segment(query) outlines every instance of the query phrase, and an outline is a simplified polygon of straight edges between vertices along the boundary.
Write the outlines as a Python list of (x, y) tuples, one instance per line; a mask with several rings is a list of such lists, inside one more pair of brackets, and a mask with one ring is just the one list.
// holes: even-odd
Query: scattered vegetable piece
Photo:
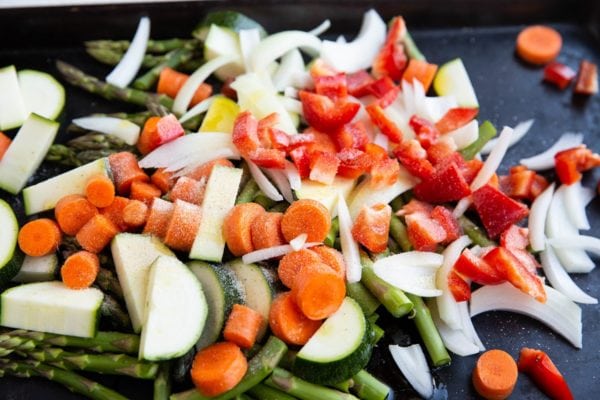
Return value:
[(254, 344), (263, 324), (264, 320), (262, 315), (253, 309), (243, 305), (238, 304), (234, 304), (223, 331), (223, 337), (227, 340), (243, 348), (250, 349)]
[(321, 242), (325, 240), (331, 226), (331, 217), (326, 207), (316, 200), (306, 199), (302, 199), (295, 202), (286, 210), (281, 221), (281, 230), (284, 237), (288, 242), (303, 233), (307, 234), (307, 242)]
[(103, 250), (106, 245), (108, 245), (115, 235), (119, 233), (119, 229), (108, 218), (100, 214), (91, 218), (78, 232), (76, 236), (77, 241), (83, 249), (93, 253), (98, 253)]
[(90, 287), (96, 279), (100, 268), (99, 258), (96, 254), (85, 251), (79, 251), (69, 256), (65, 261), (60, 271), (63, 283), (68, 287), (72, 289), (82, 289)]
[(47, 255), (57, 250), (61, 240), (61, 232), (59, 227), (53, 220), (46, 218), (41, 218), (29, 222), (22, 226), (18, 235), (18, 243), (21, 250), (27, 255), (37, 257)]
[(508, 398), (511, 394), (517, 382), (518, 374), (517, 364), (511, 356), (504, 351), (497, 349), (493, 349), (487, 351), (480, 356), (474, 368), (472, 378), (473, 384), (477, 392), (484, 398), (490, 400), (502, 400)]
[(176, 200), (164, 236), (164, 243), (174, 250), (187, 251), (191, 249), (201, 222), (202, 215), (202, 211), (201, 207), (181, 200)]
[[(157, 93), (164, 94), (172, 98), (176, 97), (179, 91), (188, 79), (188, 75), (177, 71), (171, 68), (167, 67), (160, 72), (157, 88)], [(190, 105), (192, 106), (198, 104), (208, 97), (212, 94), (212, 86), (206, 83), (201, 83), (196, 90), (192, 98)]]
[(575, 94), (592, 95), (598, 93), (598, 83), (597, 68), (596, 64), (586, 60), (581, 60), (580, 66), (576, 83), (574, 90)]
[(223, 228), (223, 233), (229, 250), (236, 256), (241, 256), (255, 250), (252, 240), (252, 226), (255, 219), (266, 211), (263, 207), (256, 203), (249, 202), (237, 205), (229, 212), (224, 221)]
[(593, 152), (584, 145), (580, 145), (570, 149), (562, 150), (554, 155), (556, 172), (561, 182), (568, 185), (580, 181), (582, 177), (581, 172), (587, 171), (600, 165), (600, 155)]
[(84, 225), (94, 216), (99, 213), (98, 212), (97, 208), (92, 204), (82, 195), (68, 195), (59, 200), (54, 211), (55, 218), (61, 230), (66, 234), (72, 236), (76, 235), (83, 225)]
[(544, 81), (548, 82), (556, 86), (562, 90), (566, 89), (576, 76), (576, 72), (568, 66), (557, 62), (553, 62), (544, 67), (544, 75), (543, 77)]
[(143, 226), (147, 220), (149, 208), (145, 203), (137, 200), (130, 200), (127, 204), (123, 210), (123, 222), (130, 227), (135, 228)]
[(241, 381), (248, 369), (248, 362), (238, 346), (229, 342), (219, 342), (208, 347), (198, 352), (195, 357), (192, 365), (191, 374), (192, 380), (198, 389), (203, 395), (212, 397), (223, 393), (231, 389)]
[(306, 317), (298, 307), (291, 292), (286, 292), (280, 294), (273, 300), (269, 314), (269, 325), (273, 333), (279, 338), (288, 344), (303, 345), (308, 341), (321, 325), (321, 321), (312, 320)]
[(109, 206), (113, 201), (115, 197), (115, 187), (111, 179), (110, 179), (104, 175), (99, 175), (91, 178), (87, 184), (85, 190), (88, 201), (95, 206), (100, 208)]
[(285, 244), (286, 242), (282, 232), (282, 221), (284, 214), (276, 212), (265, 212), (255, 217), (251, 225), (251, 231), (252, 243), (255, 250), (264, 249)]
[(0, 132), (0, 160), (1, 160), (4, 154), (10, 145), (12, 141), (11, 139), (2, 132)]
[(369, 251), (377, 253), (383, 252), (387, 248), (392, 208), (387, 204), (378, 203), (372, 206), (363, 206), (356, 219), (352, 228), (352, 234), (355, 240), (367, 248)]
[(291, 252), (282, 257), (279, 263), (278, 270), (277, 270), (279, 278), (284, 285), (289, 288), (292, 288), (299, 271), (303, 266), (316, 264), (321, 262), (320, 256), (311, 249), (303, 249)]
[(116, 196), (111, 204), (107, 207), (101, 209), (99, 213), (107, 218), (121, 231), (125, 231), (128, 227), (123, 218), (123, 211), (130, 201), (129, 199), (120, 196)]
[(528, 374), (543, 392), (553, 399), (570, 400), (574, 398), (565, 379), (548, 355), (542, 350), (527, 348), (522, 348), (519, 356), (518, 367), (519, 371)]
[(113, 178), (118, 193), (122, 195), (129, 193), (132, 183), (136, 181), (146, 182), (150, 179), (139, 166), (135, 155), (129, 152), (122, 152), (113, 154), (108, 157)]
[(346, 294), (345, 283), (342, 277), (325, 264), (321, 263), (315, 264), (306, 264), (301, 267), (294, 280), (292, 287), (292, 293), (299, 308), (306, 317), (312, 320), (320, 320), (326, 318), (334, 313), (342, 303)]
[(519, 33), (516, 42), (516, 52), (522, 59), (532, 64), (541, 65), (548, 63), (556, 58), (560, 52), (562, 45), (562, 38), (559, 32), (549, 26), (535, 25), (526, 28)]

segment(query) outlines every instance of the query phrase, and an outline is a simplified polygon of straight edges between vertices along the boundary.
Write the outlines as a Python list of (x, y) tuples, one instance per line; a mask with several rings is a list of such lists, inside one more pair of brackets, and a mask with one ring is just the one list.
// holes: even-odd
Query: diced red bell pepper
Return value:
[(598, 85), (597, 66), (593, 63), (586, 60), (582, 60), (580, 64), (577, 81), (574, 90), (576, 94), (588, 95), (592, 95), (598, 93)]
[(1, 160), (6, 151), (9, 147), (12, 142), (12, 140), (2, 132), (0, 132), (0, 160)]
[(337, 157), (340, 161), (340, 164), (338, 168), (338, 175), (344, 177), (355, 179), (369, 171), (372, 163), (372, 158), (366, 153), (358, 149), (346, 148), (337, 153)]
[(470, 185), (477, 175), (483, 166), (483, 161), (476, 159), (465, 161), (462, 169), (463, 176), (468, 184)]
[(413, 139), (413, 140), (404, 141), (394, 149), (394, 154), (402, 165), (414, 176), (423, 179), (429, 179), (433, 176), (434, 170), (433, 166), (427, 158), (427, 153), (418, 141)]
[(496, 269), (494, 265), (487, 263), (484, 259), (473, 254), (469, 249), (464, 249), (454, 265), (454, 269), (461, 274), (479, 284), (484, 285), (493, 285), (501, 283), (505, 281), (504, 275)]
[(352, 234), (354, 239), (370, 251), (377, 253), (385, 251), (387, 247), (389, 234), (389, 230), (392, 210), (389, 205), (380, 203), (372, 206), (363, 206), (358, 215), (352, 229)]
[(384, 94), (378, 101), (379, 106), (385, 109), (395, 101), (397, 97), (400, 92), (400, 88), (396, 86)]
[(527, 216), (529, 212), (527, 206), (512, 199), (490, 184), (487, 184), (472, 193), (473, 204), (484, 226), (490, 237), (495, 238), (501, 233), (511, 226)]
[(352, 96), (359, 98), (370, 94), (369, 87), (372, 82), (374, 82), (374, 78), (365, 70), (361, 70), (354, 73), (347, 75), (347, 83), (348, 93)]
[(386, 158), (386, 159), (373, 162), (370, 169), (371, 179), (371, 183), (374, 188), (381, 188), (386, 186), (393, 185), (396, 181), (398, 177), (400, 170), (399, 162), (395, 159)]
[[(271, 128), (268, 130), (269, 134), (269, 138), (271, 147), (278, 150), (282, 150), (287, 151), (290, 147), (290, 135), (279, 129), (275, 128)], [(304, 136), (299, 134), (293, 136)]]
[(434, 78), (438, 68), (437, 64), (432, 64), (427, 62), (423, 60), (419, 60), (412, 58), (414, 59), (410, 59), (406, 68), (403, 73), (402, 79), (410, 84), (414, 84), (415, 80), (421, 83), (425, 92), (427, 92)]
[(427, 150), (427, 157), (430, 162), (435, 166), (448, 163), (453, 162), (462, 170), (465, 163), (464, 159), (461, 154), (457, 151), (456, 146), (453, 141), (449, 140), (439, 140), (432, 144)]
[(587, 171), (600, 165), (600, 155), (594, 153), (584, 145), (581, 145), (576, 147), (559, 152), (555, 156), (555, 166), (556, 172), (561, 182), (568, 185), (580, 181), (582, 177), (581, 172)]
[(336, 131), (333, 135), (339, 149), (350, 148), (354, 148), (364, 150), (367, 143), (369, 143), (369, 138), (365, 126), (361, 121), (357, 121), (346, 124)]
[(369, 94), (371, 94), (379, 99), (385, 96), (389, 92), (396, 89), (397, 87), (390, 77), (386, 75), (374, 81), (367, 87)]
[(379, 161), (388, 158), (388, 155), (386, 150), (382, 147), (376, 144), (372, 143), (367, 143), (365, 146), (365, 152), (371, 157), (373, 161)]
[(258, 136), (262, 147), (267, 148), (271, 148), (272, 144), (272, 135), (270, 131), (279, 121), (279, 117), (277, 113), (272, 113), (258, 121)]
[(297, 169), (301, 178), (304, 179), (309, 177), (310, 173), (310, 165), (309, 150), (305, 145), (301, 145), (289, 151), (289, 154)]
[(250, 111), (246, 111), (239, 114), (235, 119), (232, 135), (232, 141), (242, 156), (246, 157), (250, 157), (261, 145), (258, 135), (258, 122), (254, 116), (252, 115)]
[(510, 251), (502, 247), (496, 247), (486, 254), (483, 258), (486, 262), (492, 265), (515, 287), (534, 298), (538, 301), (544, 303), (547, 297), (542, 281), (537, 275), (531, 272), (525, 267), (514, 257)]
[(313, 80), (318, 77), (325, 76), (331, 76), (337, 74), (337, 72), (334, 68), (327, 64), (320, 58), (311, 63), (310, 70), (310, 74)]
[(563, 90), (572, 82), (576, 75), (576, 72), (568, 66), (557, 62), (553, 62), (548, 64), (544, 69), (543, 77), (544, 81), (548, 82), (554, 85)]
[[(304, 131), (304, 135), (308, 134), (312, 134), (312, 143), (307, 144), (307, 148), (312, 151), (321, 151), (326, 152), (333, 153), (337, 152), (337, 148), (335, 143), (331, 136), (325, 133), (317, 131), (313, 128), (308, 128)], [(296, 136), (295, 134), (291, 136)]]
[(442, 226), (436, 221), (430, 218), (425, 213), (416, 212), (405, 216), (405, 220), (407, 227), (407, 234), (410, 242), (417, 251), (435, 251), (438, 244), (442, 243), (446, 238), (446, 233)]
[(445, 165), (441, 165), (435, 168), (433, 175), (429, 178), (424, 179), (414, 187), (413, 192), (417, 199), (431, 203), (436, 204), (459, 200), (469, 195), (471, 191), (460, 170), (454, 162), (450, 162)]
[(443, 244), (450, 243), (455, 240), (458, 239), (461, 234), (461, 230), (459, 224), (457, 220), (453, 215), (451, 211), (445, 207), (441, 206), (436, 206), (432, 211), (430, 215), (432, 219), (438, 222), (446, 232), (446, 238)]
[(293, 135), (289, 135), (288, 138), (289, 143), (288, 144), (288, 151), (289, 151), (299, 146), (312, 144), (315, 143), (315, 135), (310, 132), (306, 132)]
[(477, 108), (470, 108), (461, 107), (457, 108), (453, 108), (447, 111), (444, 115), (435, 125), (440, 134), (444, 134), (455, 130), (465, 125), (473, 120), (477, 116), (479, 109)]
[(409, 120), (409, 124), (414, 131), (418, 140), (421, 144), (424, 149), (427, 149), (436, 142), (440, 134), (434, 125), (429, 121), (414, 114)]
[(160, 141), (159, 145), (167, 143), (185, 134), (184, 128), (178, 120), (172, 113), (163, 117), (158, 121), (157, 126), (157, 130)]
[(535, 171), (528, 170), (526, 168), (515, 171), (512, 168), (508, 176), (504, 177), (500, 177), (500, 186), (503, 192), (510, 197), (517, 199), (529, 199), (531, 196), (531, 189), (536, 175)]
[(335, 130), (352, 120), (360, 108), (359, 104), (348, 100), (344, 98), (338, 99), (334, 101), (326, 96), (300, 90), (299, 95), (302, 104), (304, 116), (309, 125), (321, 131), (330, 132)]
[(283, 150), (272, 149), (258, 148), (253, 152), (249, 158), (257, 165), (261, 167), (267, 168), (284, 169), (285, 167), (286, 154)]
[(309, 154), (310, 164), (310, 173), (309, 178), (314, 181), (320, 182), (324, 184), (332, 184), (337, 173), (340, 161), (334, 153), (323, 152), (319, 151), (314, 151)]
[(569, 387), (565, 379), (548, 355), (542, 350), (527, 348), (522, 348), (520, 354), (518, 364), (519, 371), (527, 374), (546, 395), (553, 399), (568, 400), (573, 400), (573, 396)]
[(390, 26), (385, 44), (375, 59), (372, 66), (372, 73), (377, 78), (387, 75), (396, 81), (401, 80), (403, 71), (406, 67), (408, 59), (404, 51), (404, 47), (402, 43), (407, 31), (403, 17), (396, 17), (390, 22)]
[(469, 283), (464, 280), (456, 271), (452, 270), (447, 274), (447, 280), (448, 286), (456, 302), (461, 302), (470, 300), (471, 296), (471, 291)]
[(534, 200), (538, 196), (549, 186), (549, 183), (546, 178), (541, 175), (537, 174), (536, 174), (534, 178), (534, 180), (530, 189), (530, 200)]
[(500, 245), (508, 249), (524, 249), (528, 246), (529, 242), (528, 233), (528, 229), (516, 225), (512, 225), (500, 234)]
[(338, 73), (334, 75), (317, 76), (313, 78), (315, 86), (315, 90), (317, 94), (326, 96), (333, 100), (340, 98), (346, 97), (348, 94), (346, 74), (342, 73)]
[(381, 131), (384, 134), (389, 138), (389, 140), (395, 143), (401, 143), (403, 138), (403, 134), (399, 127), (385, 114), (384, 109), (380, 104), (376, 102), (367, 106), (366, 110), (369, 115), (371, 120)]
[(433, 210), (434, 207), (430, 204), (423, 202), (413, 198), (409, 202), (405, 204), (399, 212), (397, 212), (397, 215), (407, 215), (415, 213), (422, 213), (427, 216), (429, 216)]

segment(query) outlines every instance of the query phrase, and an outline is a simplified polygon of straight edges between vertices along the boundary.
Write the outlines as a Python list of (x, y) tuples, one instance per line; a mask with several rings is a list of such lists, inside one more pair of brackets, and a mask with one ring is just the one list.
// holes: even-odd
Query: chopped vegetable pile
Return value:
[[(75, 118), (66, 129), (76, 136), (64, 144), (54, 143), (66, 97), (64, 87), (47, 73), (8, 66), (0, 70), (0, 129), (17, 131), (0, 134), (0, 188), (23, 199), (25, 216), (18, 218), (10, 204), (0, 199), (0, 376), (44, 377), (92, 399), (125, 399), (113, 390), (78, 374), (85, 371), (154, 380), (154, 399), (346, 399), (385, 400), (398, 383), (382, 381), (367, 370), (373, 351), (382, 337), (392, 335), (376, 323), (380, 315), (389, 314), (398, 326), (415, 325), (421, 341), (410, 346), (389, 345), (390, 355), (414, 390), (425, 399), (435, 393), (430, 368), (449, 366), (452, 356), (480, 355), (472, 375), (473, 388), (485, 399), (507, 399), (518, 384), (519, 372), (526, 373), (551, 398), (572, 399), (568, 384), (546, 352), (523, 347), (518, 362), (502, 349), (485, 350), (470, 317), (492, 310), (514, 311), (538, 319), (577, 348), (582, 348), (581, 304), (597, 304), (597, 300), (579, 288), (568, 273), (589, 273), (596, 265), (586, 252), (600, 253), (600, 239), (578, 233), (591, 227), (584, 208), (597, 192), (582, 186), (583, 174), (600, 165), (600, 156), (585, 146), (582, 135), (566, 134), (542, 154), (522, 160), (505, 175), (498, 174), (506, 152), (531, 130), (533, 119), (498, 131), (490, 121), (478, 122), (479, 102), (465, 65), (459, 57), (439, 66), (426, 61), (399, 15), (386, 24), (373, 9), (365, 13), (359, 34), (353, 41), (320, 39), (329, 21), (309, 32), (290, 31), (268, 34), (256, 21), (232, 11), (209, 13), (187, 39), (152, 40), (150, 18), (142, 17), (132, 41), (97, 40), (84, 43), (89, 56), (115, 68), (104, 78), (96, 78), (61, 60), (55, 62), (64, 82), (106, 99), (134, 104), (145, 109), (136, 113), (92, 114)], [(532, 25), (516, 38), (516, 54), (527, 62), (544, 66), (543, 79), (564, 90), (578, 75), (574, 91), (587, 96), (597, 92), (596, 66), (583, 59), (578, 73), (555, 61), (561, 50), (562, 36), (552, 28)], [(44, 160), (66, 166), (67, 171), (44, 181), (28, 182)], [(555, 169), (556, 182), (540, 171)]]

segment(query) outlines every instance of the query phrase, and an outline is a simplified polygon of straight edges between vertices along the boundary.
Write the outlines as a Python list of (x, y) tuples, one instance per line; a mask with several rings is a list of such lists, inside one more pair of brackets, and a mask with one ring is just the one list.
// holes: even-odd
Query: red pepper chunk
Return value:
[(436, 251), (437, 245), (445, 241), (446, 237), (446, 233), (443, 227), (436, 221), (429, 217), (426, 213), (420, 212), (416, 212), (405, 216), (405, 219), (407, 227), (407, 234), (410, 242), (417, 251)]
[(354, 73), (347, 75), (347, 88), (350, 95), (358, 98), (363, 97), (370, 94), (369, 87), (372, 82), (374, 82), (374, 78), (365, 70), (361, 70)]
[(326, 96), (333, 100), (340, 98), (346, 97), (348, 94), (346, 75), (343, 73), (338, 73), (334, 75), (313, 76), (315, 86), (315, 90), (317, 94)]
[(556, 172), (561, 182), (568, 185), (580, 181), (582, 177), (582, 173), (600, 165), (600, 155), (594, 153), (584, 145), (581, 145), (576, 147), (559, 152), (555, 155), (555, 166)]
[(174, 115), (170, 114), (163, 117), (151, 117), (146, 122), (137, 144), (138, 150), (143, 154), (148, 154), (153, 150), (179, 137), (183, 136), (185, 132), (182, 126)]
[(484, 285), (493, 285), (501, 283), (505, 280), (503, 275), (493, 266), (474, 254), (468, 249), (464, 249), (454, 265), (454, 269), (461, 274), (479, 284)]
[(590, 62), (586, 60), (581, 60), (580, 66), (577, 79), (576, 84), (574, 91), (576, 94), (589, 95), (594, 94), (598, 92), (598, 83), (597, 68), (596, 64)]
[(403, 17), (395, 17), (390, 23), (390, 28), (384, 45), (373, 62), (372, 69), (373, 75), (377, 78), (388, 75), (387, 76), (396, 81), (400, 80), (408, 61), (408, 59), (404, 51), (404, 45), (402, 44), (407, 32), (405, 23)]
[(358, 215), (352, 229), (352, 234), (354, 239), (370, 251), (377, 253), (385, 251), (387, 247), (389, 234), (389, 230), (392, 210), (390, 206), (386, 204), (376, 204), (372, 206), (363, 206)]
[(355, 179), (359, 177), (371, 169), (372, 160), (373, 161), (370, 155), (358, 149), (346, 148), (337, 153), (337, 158), (341, 161), (337, 172), (340, 176), (348, 178)]
[(381, 131), (384, 134), (389, 138), (389, 140), (395, 143), (402, 143), (403, 134), (399, 127), (385, 114), (384, 109), (380, 104), (376, 102), (367, 106), (366, 110), (371, 120)]
[(466, 108), (461, 107), (457, 108), (453, 108), (447, 111), (444, 115), (435, 125), (440, 134), (443, 134), (457, 129), (465, 125), (471, 121), (477, 116), (479, 109), (477, 108)]
[(418, 140), (421, 144), (424, 149), (427, 149), (433, 145), (437, 140), (440, 134), (434, 125), (429, 121), (414, 114), (409, 120), (409, 124), (414, 131), (416, 135)]
[(451, 270), (447, 276), (448, 286), (456, 302), (461, 302), (470, 300), (471, 296), (471, 291), (469, 283), (464, 280), (455, 270)]
[(261, 145), (258, 134), (258, 122), (254, 116), (248, 111), (244, 111), (237, 116), (234, 125), (232, 135), (232, 141), (242, 156), (246, 157), (250, 157)]
[(389, 91), (394, 90), (398, 87), (394, 83), (389, 76), (385, 76), (381, 78), (372, 82), (367, 88), (368, 92), (379, 99), (385, 96)]
[(427, 158), (427, 152), (422, 147), (420, 143), (416, 140), (409, 140), (402, 143), (394, 149), (394, 154), (402, 165), (414, 176), (423, 179), (430, 179), (433, 175), (434, 169), (432, 163)]
[(266, 168), (285, 169), (285, 158), (286, 154), (283, 150), (272, 149), (258, 148), (251, 154), (249, 158), (257, 165)]
[(300, 91), (299, 96), (302, 103), (304, 116), (309, 125), (320, 131), (327, 132), (334, 131), (345, 124), (351, 121), (359, 110), (360, 106), (358, 103), (352, 102), (344, 98), (341, 98), (334, 101), (326, 96), (304, 91)]
[(445, 207), (441, 206), (436, 206), (432, 211), (430, 215), (432, 219), (438, 222), (442, 227), (446, 233), (446, 238), (442, 244), (450, 243), (459, 238), (461, 234), (461, 230), (457, 219), (453, 216), (451, 211)]
[(546, 395), (553, 399), (570, 400), (574, 398), (568, 385), (565, 379), (548, 355), (542, 350), (527, 348), (523, 348), (520, 353), (518, 364), (519, 371), (527, 374)]
[(543, 77), (544, 81), (548, 82), (558, 87), (559, 89), (564, 90), (572, 81), (576, 77), (576, 72), (568, 66), (557, 62), (553, 62), (544, 67), (544, 73)]
[(314, 151), (309, 154), (310, 166), (310, 172), (309, 179), (328, 185), (332, 184), (337, 173), (340, 161), (334, 153), (323, 152), (319, 151)]
[(306, 146), (302, 145), (295, 148), (289, 151), (289, 154), (294, 164), (298, 170), (299, 174), (302, 179), (308, 178), (310, 174), (310, 163), (309, 152)]
[(354, 148), (364, 150), (366, 145), (369, 141), (369, 137), (363, 123), (359, 121), (346, 124), (336, 131), (333, 136), (339, 149)]
[(511, 226), (527, 216), (529, 212), (527, 206), (510, 198), (493, 186), (488, 184), (472, 193), (473, 204), (480, 218), (490, 237), (495, 238)]
[(440, 165), (436, 167), (433, 175), (429, 178), (425, 178), (418, 184), (414, 187), (413, 191), (416, 198), (423, 201), (436, 204), (459, 200), (469, 195), (471, 191), (456, 163), (451, 162), (444, 165)]
[(371, 178), (371, 182), (374, 189), (381, 188), (386, 186), (393, 185), (396, 181), (400, 172), (400, 166), (397, 160), (388, 158), (381, 160), (372, 162), (370, 170)]

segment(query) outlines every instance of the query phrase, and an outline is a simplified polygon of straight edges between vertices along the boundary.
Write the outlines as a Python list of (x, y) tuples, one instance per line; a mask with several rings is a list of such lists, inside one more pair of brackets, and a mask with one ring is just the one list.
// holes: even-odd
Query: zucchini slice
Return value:
[(16, 216), (10, 205), (0, 198), (0, 288), (8, 283), (19, 271), (23, 259), (23, 255), (17, 247), (18, 228), (19, 228)]
[(39, 257), (25, 256), (19, 271), (12, 280), (15, 282), (25, 283), (49, 281), (54, 280), (57, 274), (59, 265), (58, 264), (58, 258), (56, 252), (48, 255)]
[(65, 88), (51, 75), (44, 72), (33, 70), (22, 70), (18, 72), (19, 85), (22, 94), (26, 109), (31, 112), (38, 114), (49, 119), (54, 120), (59, 116), (65, 105)]

